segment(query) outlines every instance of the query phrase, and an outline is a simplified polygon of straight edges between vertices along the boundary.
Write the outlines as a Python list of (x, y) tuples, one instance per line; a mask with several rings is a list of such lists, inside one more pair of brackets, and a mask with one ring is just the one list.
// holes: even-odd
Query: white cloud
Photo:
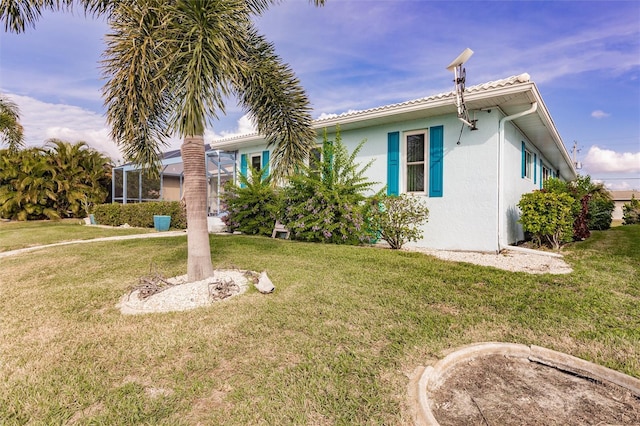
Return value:
[(608, 117), (612, 114), (608, 113), (607, 113), (601, 110), (595, 110), (591, 113), (591, 117), (598, 119), (600, 119)]
[(245, 114), (240, 117), (237, 122), (237, 126), (235, 130), (229, 131), (223, 130), (218, 133), (214, 130), (205, 130), (205, 141), (208, 142), (215, 140), (229, 138), (249, 134), (255, 133), (257, 130), (254, 121), (250, 114)]
[(629, 152), (621, 153), (606, 149), (602, 149), (596, 146), (592, 146), (589, 150), (584, 161), (584, 165), (592, 173), (640, 173), (640, 152), (633, 153)]
[(605, 183), (605, 186), (608, 190), (613, 191), (618, 191), (635, 190), (639, 187), (636, 185), (635, 187), (634, 185), (627, 181), (612, 181)]
[(8, 96), (14, 100), (20, 109), (20, 121), (24, 128), (26, 145), (31, 146), (43, 146), (47, 139), (54, 138), (60, 139), (70, 142), (84, 141), (91, 147), (103, 153), (116, 160), (122, 157), (118, 148), (109, 135), (109, 130), (103, 116), (94, 112), (72, 105), (46, 103), (30, 97), (10, 94)]

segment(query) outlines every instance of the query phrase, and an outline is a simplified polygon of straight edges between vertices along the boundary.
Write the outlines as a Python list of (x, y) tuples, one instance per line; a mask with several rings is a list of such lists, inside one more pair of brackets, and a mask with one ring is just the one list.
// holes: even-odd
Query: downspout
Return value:
[(504, 150), (505, 138), (504, 134), (505, 128), (505, 123), (524, 116), (528, 115), (537, 111), (538, 104), (537, 102), (533, 102), (528, 110), (508, 116), (503, 117), (499, 121), (498, 161), (498, 222), (498, 227), (497, 231), (498, 235), (498, 253), (508, 246), (508, 244), (505, 240), (505, 234), (503, 230), (505, 221), (504, 218), (504, 174), (503, 170), (504, 164)]

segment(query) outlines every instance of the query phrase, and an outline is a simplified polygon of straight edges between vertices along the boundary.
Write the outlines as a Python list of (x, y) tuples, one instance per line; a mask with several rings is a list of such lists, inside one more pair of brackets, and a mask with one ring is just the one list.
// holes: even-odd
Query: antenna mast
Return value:
[(577, 153), (581, 151), (578, 147), (578, 142), (574, 140), (574, 143), (572, 151), (573, 161), (574, 167), (578, 170), (582, 169), (582, 163), (578, 161), (576, 157)]
[(473, 53), (472, 49), (466, 48), (446, 69), (454, 72), (454, 79), (458, 119), (469, 126), (470, 130), (477, 130), (476, 124), (477, 120), (475, 119), (470, 119), (468, 110), (465, 104), (463, 94), (465, 89), (466, 73), (466, 69), (461, 66), (470, 58)]

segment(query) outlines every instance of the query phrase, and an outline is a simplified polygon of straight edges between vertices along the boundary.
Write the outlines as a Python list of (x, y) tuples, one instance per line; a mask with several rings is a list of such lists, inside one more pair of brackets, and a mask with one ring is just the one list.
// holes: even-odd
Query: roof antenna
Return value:
[(472, 55), (474, 53), (471, 49), (467, 48), (457, 57), (452, 61), (446, 69), (454, 72), (454, 77), (456, 100), (458, 119), (468, 126), (469, 126), (470, 130), (477, 130), (476, 124), (477, 120), (475, 119), (471, 120), (463, 98), (463, 94), (465, 89), (466, 71), (462, 66)]

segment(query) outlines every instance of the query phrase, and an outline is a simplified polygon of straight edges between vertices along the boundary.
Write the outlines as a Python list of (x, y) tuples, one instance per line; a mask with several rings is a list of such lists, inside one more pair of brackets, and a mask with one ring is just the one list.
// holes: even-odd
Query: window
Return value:
[(543, 182), (552, 177), (552, 173), (551, 169), (550, 169), (543, 164), (542, 166), (542, 170), (541, 174), (542, 178), (542, 182)]
[(406, 192), (426, 192), (427, 185), (428, 143), (426, 130), (421, 131), (405, 133), (405, 140)]
[(525, 177), (529, 179), (533, 178), (532, 177), (532, 167), (533, 157), (531, 152), (527, 150), (525, 150)]
[(251, 166), (254, 170), (259, 171), (261, 170), (262, 164), (262, 159), (260, 154), (252, 154), (251, 157)]
[(524, 140), (522, 143), (522, 178), (534, 179), (534, 163), (535, 161), (534, 156), (531, 151), (527, 149)]
[(417, 193), (431, 197), (443, 197), (444, 193), (444, 128), (441, 124), (423, 130), (406, 132), (394, 131), (387, 133), (387, 195), (397, 195), (402, 192)]
[(318, 146), (311, 149), (309, 157), (309, 162), (310, 172), (315, 176), (320, 176), (320, 170), (322, 166), (321, 162), (322, 160), (322, 146)]

